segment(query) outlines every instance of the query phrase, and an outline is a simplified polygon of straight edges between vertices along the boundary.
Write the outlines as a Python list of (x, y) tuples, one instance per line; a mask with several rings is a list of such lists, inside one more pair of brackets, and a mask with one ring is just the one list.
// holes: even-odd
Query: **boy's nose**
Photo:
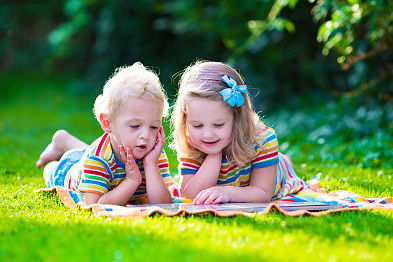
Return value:
[(149, 128), (142, 128), (139, 136), (141, 139), (147, 140), (149, 138), (150, 134), (149, 130), (147, 129)]

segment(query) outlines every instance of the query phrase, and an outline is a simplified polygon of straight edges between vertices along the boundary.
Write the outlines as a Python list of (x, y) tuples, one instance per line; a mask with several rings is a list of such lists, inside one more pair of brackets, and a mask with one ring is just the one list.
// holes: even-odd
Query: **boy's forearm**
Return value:
[(145, 168), (146, 187), (148, 203), (151, 204), (170, 203), (172, 202), (172, 198), (168, 188), (167, 187), (163, 179), (160, 171), (157, 165), (151, 166), (146, 165)]
[(104, 204), (125, 205), (126, 205), (129, 200), (135, 192), (139, 185), (139, 184), (132, 180), (126, 177), (119, 185), (112, 190), (109, 191), (100, 197), (97, 203)]

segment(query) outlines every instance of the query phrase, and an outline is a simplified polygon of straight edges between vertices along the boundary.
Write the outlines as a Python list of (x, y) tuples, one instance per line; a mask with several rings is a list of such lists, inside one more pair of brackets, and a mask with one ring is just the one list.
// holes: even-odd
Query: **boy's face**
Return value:
[(188, 139), (193, 146), (199, 150), (207, 154), (216, 154), (223, 150), (231, 142), (234, 116), (230, 109), (220, 101), (215, 101), (204, 99), (194, 98), (189, 101), (187, 108), (187, 123)]
[(155, 146), (158, 132), (162, 123), (163, 103), (157, 102), (146, 96), (142, 96), (141, 98), (129, 97), (123, 100), (119, 108), (113, 117), (110, 117), (111, 137), (112, 148), (116, 156), (120, 157), (118, 146), (122, 144), (126, 150), (128, 146), (131, 150), (132, 154), (135, 159), (140, 159), (147, 155)]

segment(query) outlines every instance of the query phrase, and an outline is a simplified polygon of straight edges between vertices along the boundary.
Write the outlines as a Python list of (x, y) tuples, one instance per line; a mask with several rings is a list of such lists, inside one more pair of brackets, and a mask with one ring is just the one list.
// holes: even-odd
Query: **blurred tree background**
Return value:
[(242, 0), (147, 0), (125, 1), (81, 0), (41, 1), (0, 0), (1, 35), (0, 42), (0, 67), (3, 72), (24, 70), (48, 74), (72, 73), (77, 76), (68, 89), (76, 95), (92, 93), (96, 95), (116, 67), (139, 61), (157, 71), (171, 99), (176, 96), (178, 73), (191, 63), (199, 59), (222, 61), (230, 64), (241, 72), (252, 92), (256, 108), (269, 116), (267, 120), (279, 133), (281, 138), (286, 141), (282, 146), (284, 150), (297, 139), (318, 146), (318, 159), (335, 162), (339, 159), (368, 167), (391, 167), (393, 131), (393, 2), (389, 0), (307, 0)]

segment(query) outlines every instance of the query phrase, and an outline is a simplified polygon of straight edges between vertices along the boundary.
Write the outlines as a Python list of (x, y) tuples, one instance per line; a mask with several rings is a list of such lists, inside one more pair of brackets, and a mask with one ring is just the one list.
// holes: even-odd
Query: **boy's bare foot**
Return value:
[(61, 144), (65, 137), (71, 134), (64, 130), (58, 130), (54, 135), (52, 139), (52, 141), (46, 148), (40, 156), (39, 160), (36, 163), (37, 168), (40, 168), (50, 162), (59, 160), (63, 154), (63, 147)]
[(64, 130), (58, 130), (54, 135), (50, 144), (46, 148), (40, 156), (39, 160), (36, 163), (37, 168), (40, 168), (50, 162), (60, 160), (61, 156), (67, 151), (71, 149), (88, 147), (86, 146), (88, 145), (73, 136)]

